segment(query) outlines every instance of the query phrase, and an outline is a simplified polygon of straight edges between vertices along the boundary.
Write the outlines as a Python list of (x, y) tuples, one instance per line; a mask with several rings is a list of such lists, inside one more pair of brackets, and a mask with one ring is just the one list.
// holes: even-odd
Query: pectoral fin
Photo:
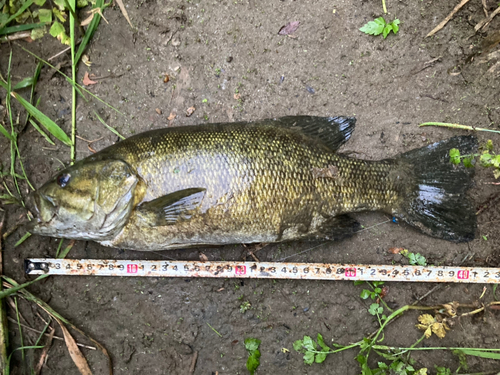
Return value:
[(205, 195), (206, 189), (198, 188), (181, 190), (142, 204), (137, 207), (137, 214), (144, 223), (151, 227), (171, 225), (183, 220), (189, 220), (195, 212), (200, 206)]

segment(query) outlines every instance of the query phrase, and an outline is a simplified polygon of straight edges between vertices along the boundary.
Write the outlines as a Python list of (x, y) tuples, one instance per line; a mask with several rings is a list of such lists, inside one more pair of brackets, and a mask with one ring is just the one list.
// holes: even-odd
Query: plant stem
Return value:
[[(3, 374), (7, 374), (6, 369), (7, 369), (8, 359), (7, 350), (9, 342), (8, 341), (8, 335), (7, 314), (4, 300), (0, 300), (0, 366)], [(3, 273), (3, 260), (2, 237), (2, 231), (5, 220), (5, 213), (0, 222), (0, 275), (4, 274)], [(2, 292), (3, 286), (0, 281), (0, 293)]]
[(387, 14), (387, 10), (385, 0), (382, 0), (382, 4), (384, 13)]
[(463, 125), (457, 124), (448, 123), (434, 122), (426, 122), (428, 123), (423, 123), (419, 125), (419, 127), (426, 126), (436, 126), (452, 128), (476, 131), (480, 131), (491, 132), (500, 134), (500, 131), (496, 130), (481, 128)]
[[(69, 0), (67, 3), (70, 9), (70, 38), (71, 48), (72, 70), (72, 80), (76, 83), (76, 73), (75, 50), (75, 16), (74, 11), (76, 7), (76, 0)], [(71, 149), (71, 164), (73, 164), (75, 160), (76, 138), (76, 99), (77, 101), (76, 87), (72, 84), (72, 116)]]

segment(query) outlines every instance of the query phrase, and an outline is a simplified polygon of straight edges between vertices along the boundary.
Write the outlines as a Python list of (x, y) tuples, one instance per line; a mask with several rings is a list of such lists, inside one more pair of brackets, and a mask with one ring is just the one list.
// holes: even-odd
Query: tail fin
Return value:
[(467, 169), (462, 166), (454, 166), (449, 159), (449, 150), (453, 148), (459, 149), (462, 155), (477, 153), (477, 139), (472, 136), (459, 136), (399, 155), (403, 162), (408, 165), (414, 178), (414, 185), (402, 206), (394, 215), (425, 233), (431, 236), (457, 242), (464, 242), (474, 239), (476, 228), (476, 217), (474, 207), (465, 193), (471, 186), (474, 173), (474, 168)]

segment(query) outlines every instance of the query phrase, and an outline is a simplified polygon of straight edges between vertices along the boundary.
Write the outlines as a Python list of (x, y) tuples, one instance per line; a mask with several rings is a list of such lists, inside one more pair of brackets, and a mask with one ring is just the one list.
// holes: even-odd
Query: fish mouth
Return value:
[(57, 208), (53, 200), (49, 197), (39, 192), (36, 192), (29, 196), (27, 202), (27, 206), (31, 212), (35, 215), (34, 220), (30, 224), (31, 229), (36, 231), (36, 227), (46, 225), (50, 223), (57, 214)]

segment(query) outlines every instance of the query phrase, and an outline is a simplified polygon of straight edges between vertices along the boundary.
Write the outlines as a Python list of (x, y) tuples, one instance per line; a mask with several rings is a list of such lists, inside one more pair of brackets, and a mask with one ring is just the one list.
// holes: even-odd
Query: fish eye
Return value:
[(71, 175), (67, 173), (66, 173), (59, 175), (57, 178), (57, 184), (62, 188), (64, 188), (69, 183)]

